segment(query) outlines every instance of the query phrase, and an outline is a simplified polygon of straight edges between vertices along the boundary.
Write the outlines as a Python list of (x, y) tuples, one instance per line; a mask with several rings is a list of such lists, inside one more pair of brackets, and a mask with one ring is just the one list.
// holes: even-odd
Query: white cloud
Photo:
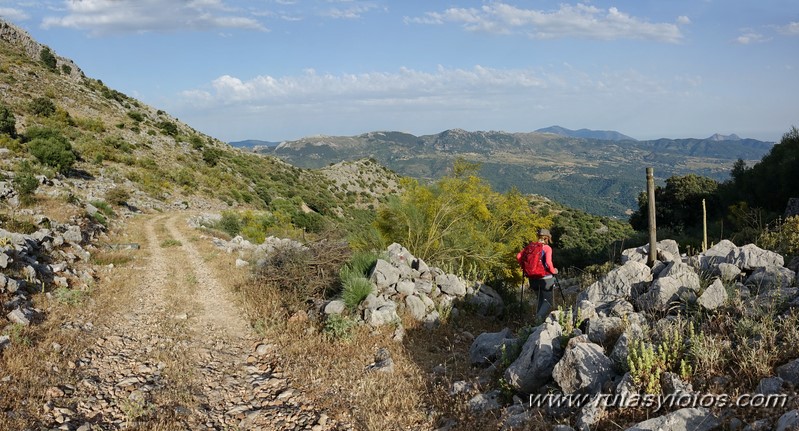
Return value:
[(211, 30), (223, 28), (232, 29), (266, 30), (262, 24), (253, 18), (236, 14), (236, 10), (219, 0), (66, 0), (64, 15), (47, 17), (43, 20), (42, 27), (64, 27), (88, 30), (95, 34), (102, 34), (126, 32), (172, 31), (179, 30)]
[(221, 76), (210, 83), (205, 90), (197, 89), (184, 92), (182, 96), (187, 104), (212, 106), (231, 105), (284, 106), (302, 104), (326, 105), (357, 104), (385, 105), (402, 104), (424, 104), (426, 100), (446, 100), (454, 106), (482, 105), (509, 99), (529, 100), (530, 96), (546, 98), (567, 94), (576, 97), (586, 94), (610, 93), (617, 94), (666, 94), (680, 87), (679, 91), (694, 87), (702, 79), (678, 77), (666, 84), (632, 71), (606, 73), (597, 75), (565, 66), (563, 70), (556, 71), (541, 69), (497, 69), (477, 65), (470, 69), (456, 69), (439, 66), (434, 72), (428, 72), (404, 68), (394, 72), (380, 72), (335, 75), (319, 73), (314, 70), (307, 70), (301, 75), (281, 77), (265, 75), (246, 80), (228, 75)]
[(6, 8), (2, 7), (4, 8), (0, 8), (0, 17), (6, 18), (7, 20), (14, 21), (21, 21), (26, 20), (30, 17), (28, 14), (21, 10), (13, 8)]
[(799, 22), (790, 22), (789, 24), (779, 27), (778, 30), (781, 34), (792, 36), (799, 35)]
[(645, 39), (677, 44), (684, 38), (677, 23), (683, 25), (691, 23), (687, 16), (678, 17), (676, 23), (651, 23), (623, 12), (615, 7), (604, 10), (591, 5), (581, 3), (574, 5), (561, 4), (559, 10), (547, 11), (523, 9), (504, 3), (497, 2), (485, 5), (480, 8), (451, 8), (441, 12), (429, 12), (421, 17), (404, 18), (406, 23), (429, 24), (460, 23), (467, 31), (480, 31), (503, 34), (514, 33), (525, 33), (535, 38), (546, 39), (569, 37), (577, 37), (606, 40), (623, 39)]
[(378, 7), (375, 3), (368, 2), (353, 4), (347, 4), (350, 2), (343, 2), (349, 6), (345, 7), (335, 7), (322, 14), (328, 17), (336, 19), (357, 19), (362, 17), (366, 13)]
[(355, 134), (373, 130), (438, 131), (454, 127), (476, 130), (491, 130), (525, 131), (566, 121), (581, 122), (580, 127), (618, 124), (619, 118), (637, 119), (643, 111), (666, 111), (687, 102), (694, 103), (707, 97), (702, 94), (702, 77), (697, 75), (653, 77), (634, 70), (599, 71), (583, 70), (567, 65), (530, 69), (497, 69), (478, 65), (468, 69), (439, 67), (430, 71), (402, 68), (396, 71), (355, 74), (330, 74), (309, 70), (297, 75), (278, 77), (263, 75), (248, 79), (227, 75), (218, 77), (203, 88), (189, 90), (168, 101), (169, 109), (191, 124), (203, 125), (213, 135), (241, 139), (249, 137), (286, 139), (314, 134)]
[(734, 40), (734, 42), (740, 44), (744, 45), (756, 43), (764, 43), (772, 39), (761, 34), (751, 30), (744, 30), (744, 32)]

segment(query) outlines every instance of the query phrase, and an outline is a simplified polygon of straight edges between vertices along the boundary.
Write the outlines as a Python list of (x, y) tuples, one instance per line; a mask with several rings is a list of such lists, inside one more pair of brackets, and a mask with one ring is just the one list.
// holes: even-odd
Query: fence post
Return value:
[(703, 232), (702, 253), (706, 252), (709, 245), (708, 243), (707, 230), (707, 219), (706, 204), (706, 200), (704, 199), (702, 200), (703, 220)]
[(649, 247), (648, 264), (651, 268), (656, 261), (657, 255), (656, 215), (655, 198), (655, 189), (653, 168), (649, 167), (646, 168), (647, 180), (648, 207), (649, 241)]

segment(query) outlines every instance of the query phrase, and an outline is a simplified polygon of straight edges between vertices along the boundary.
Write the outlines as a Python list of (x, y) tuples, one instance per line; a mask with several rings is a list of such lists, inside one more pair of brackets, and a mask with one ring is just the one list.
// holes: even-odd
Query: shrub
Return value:
[(112, 204), (117, 205), (124, 205), (130, 197), (130, 192), (126, 188), (119, 186), (113, 188), (108, 190), (105, 195), (106, 200)]
[(141, 112), (135, 111), (127, 111), (127, 116), (133, 120), (138, 123), (142, 122), (144, 120), (144, 116)]
[(0, 105), (0, 134), (5, 134), (12, 138), (16, 138), (16, 121), (15, 117), (9, 108), (3, 105)]
[(52, 52), (49, 47), (43, 47), (40, 53), (40, 60), (48, 69), (52, 71), (56, 71), (57, 62), (56, 58)]
[(761, 247), (777, 252), (784, 255), (795, 256), (799, 256), (799, 216), (793, 216), (781, 221), (777, 221), (775, 228), (767, 229), (760, 237), (758, 242)]
[(72, 167), (76, 160), (76, 156), (69, 141), (57, 130), (41, 128), (32, 128), (27, 133), (29, 139), (31, 139), (28, 144), (30, 152), (44, 165), (55, 168), (62, 173), (67, 173)]
[(30, 102), (29, 108), (32, 114), (44, 117), (49, 117), (56, 112), (56, 107), (53, 101), (46, 97), (37, 97)]
[(648, 394), (659, 394), (662, 390), (660, 385), (662, 374), (666, 372), (677, 372), (683, 377), (688, 377), (692, 371), (685, 358), (686, 347), (683, 342), (683, 337), (679, 329), (675, 326), (668, 331), (661, 342), (655, 346), (640, 339), (633, 340), (628, 353), (627, 364), (634, 383)]
[(292, 223), (297, 227), (303, 229), (308, 232), (315, 233), (319, 233), (323, 231), (326, 225), (326, 220), (320, 214), (312, 212), (308, 213), (298, 212), (292, 219)]
[(164, 133), (168, 135), (173, 137), (177, 136), (179, 130), (177, 126), (174, 122), (168, 121), (162, 121), (157, 124), (157, 127)]
[(61, 66), (61, 70), (64, 75), (70, 75), (72, 71), (72, 69), (69, 65), (65, 64), (64, 64)]
[(179, 170), (171, 175), (175, 183), (184, 186), (191, 188), (196, 187), (196, 182), (194, 176), (194, 171), (186, 167)]
[(216, 166), (222, 154), (220, 150), (215, 148), (205, 148), (202, 153), (202, 157), (204, 162), (209, 166)]
[(343, 340), (347, 341), (351, 339), (353, 330), (357, 326), (357, 322), (345, 316), (335, 314), (327, 316), (323, 330), (324, 334), (333, 340)]
[(20, 202), (25, 205), (33, 203), (35, 199), (35, 192), (39, 185), (39, 181), (35, 178), (30, 165), (27, 161), (23, 161), (12, 183), (19, 196)]
[(202, 139), (198, 136), (194, 134), (193, 134), (189, 137), (189, 141), (193, 149), (198, 150), (202, 150), (205, 144)]
[(551, 226), (552, 222), (550, 218), (540, 216), (531, 211), (527, 199), (516, 190), (501, 194), (493, 191), (485, 181), (474, 174), (479, 166), (462, 161), (456, 161), (451, 175), (441, 179), (432, 187), (413, 181), (403, 181), (405, 192), (398, 198), (392, 198), (378, 213), (375, 225), (387, 241), (403, 244), (415, 256), (439, 266), (450, 265), (465, 268), (474, 267), (481, 276), (512, 280), (515, 284), (522, 280), (515, 254), (525, 243), (534, 238), (537, 229)]
[(240, 233), (242, 227), (240, 218), (233, 212), (226, 211), (222, 213), (222, 216), (217, 225), (216, 228), (221, 230), (226, 233), (232, 237), (234, 237)]

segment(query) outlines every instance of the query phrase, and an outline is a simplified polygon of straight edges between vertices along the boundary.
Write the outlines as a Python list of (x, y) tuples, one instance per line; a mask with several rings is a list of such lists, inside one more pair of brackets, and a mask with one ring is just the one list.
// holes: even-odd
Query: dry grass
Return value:
[[(285, 304), (285, 290), (272, 283), (262, 283), (263, 279), (257, 277), (245, 281), (240, 288), (255, 326), (269, 342), (278, 345), (287, 372), (317, 405), (330, 411), (337, 420), (352, 424), (357, 430), (426, 430), (438, 428), (447, 418), (457, 419), (460, 429), (497, 429), (497, 419), (490, 414), (475, 416), (465, 408), (466, 395), (454, 396), (449, 394), (453, 381), (472, 380), (479, 371), (469, 367), (468, 352), (472, 340), (463, 335), (464, 330), (475, 334), (498, 330), (502, 322), (468, 318), (448, 322), (433, 330), (423, 328), (421, 324), (407, 317), (403, 321), (406, 332), (403, 342), (393, 341), (394, 325), (374, 329), (362, 324), (355, 328), (349, 340), (332, 339), (321, 329), (322, 323), (311, 319), (302, 311), (290, 311)], [(381, 348), (388, 349), (394, 362), (394, 371), (390, 373), (367, 371), (367, 367), (374, 362), (375, 353)]]
[(74, 217), (79, 216), (85, 212), (82, 208), (68, 203), (65, 198), (50, 197), (37, 194), (36, 201), (30, 208), (39, 213), (48, 215), (48, 218), (59, 223), (67, 223)]

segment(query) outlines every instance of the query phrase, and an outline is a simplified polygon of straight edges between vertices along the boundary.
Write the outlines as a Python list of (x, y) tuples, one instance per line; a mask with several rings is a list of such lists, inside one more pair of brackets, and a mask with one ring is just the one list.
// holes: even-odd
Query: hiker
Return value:
[(551, 235), (548, 229), (539, 229), (537, 233), (537, 241), (532, 242), (517, 254), (517, 259), (522, 267), (524, 274), (529, 280), (530, 289), (537, 292), (538, 301), (536, 317), (539, 321), (548, 315), (554, 304), (554, 290), (555, 280), (554, 275), (558, 274), (557, 268), (553, 265), (552, 260)]

